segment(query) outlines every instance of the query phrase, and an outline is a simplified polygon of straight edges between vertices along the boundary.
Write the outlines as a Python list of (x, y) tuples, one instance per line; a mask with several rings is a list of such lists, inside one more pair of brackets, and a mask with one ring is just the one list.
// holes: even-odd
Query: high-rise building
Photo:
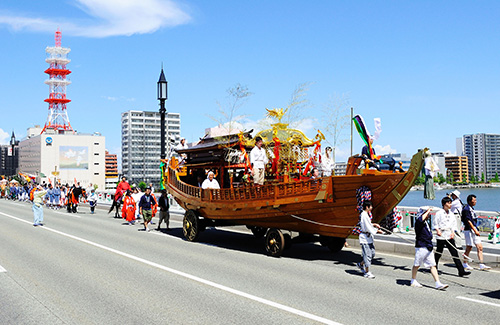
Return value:
[(447, 170), (447, 176), (453, 175), (454, 182), (469, 182), (468, 157), (466, 156), (445, 156), (445, 166)]
[(7, 176), (11, 176), (16, 175), (19, 162), (19, 141), (15, 139), (14, 131), (12, 134), (9, 144), (0, 146), (0, 175)]
[(479, 179), (481, 179), (484, 174), (485, 180), (489, 180), (495, 177), (496, 173), (500, 173), (500, 134), (491, 134), (479, 133), (477, 134), (463, 135), (463, 152), (468, 158), (468, 163), (469, 175)]
[(106, 181), (105, 188), (108, 189), (115, 189), (119, 180), (118, 176), (118, 172), (117, 155), (115, 154), (110, 154), (106, 149), (105, 156), (105, 183)]
[[(158, 188), (161, 180), (161, 175), (159, 167), (161, 150), (160, 146), (161, 139), (160, 112), (140, 111), (131, 110), (123, 113), (121, 118), (122, 128), (122, 170), (123, 176), (127, 177), (129, 184), (133, 183), (137, 184), (142, 181), (148, 184), (151, 183)], [(172, 147), (180, 142), (180, 113), (167, 113), (165, 122), (166, 128), (166, 134), (167, 158)]]

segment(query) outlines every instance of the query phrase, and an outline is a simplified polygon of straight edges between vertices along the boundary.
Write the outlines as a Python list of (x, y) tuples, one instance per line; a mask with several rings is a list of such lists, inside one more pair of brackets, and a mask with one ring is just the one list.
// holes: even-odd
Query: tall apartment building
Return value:
[(118, 178), (118, 170), (117, 155), (115, 154), (110, 154), (106, 149), (105, 156), (105, 182), (106, 180), (105, 188), (108, 189), (115, 189), (117, 185), (119, 179)]
[[(122, 128), (122, 174), (127, 177), (129, 184), (133, 183), (137, 184), (142, 181), (146, 182), (147, 184), (151, 183), (158, 189), (161, 178), (159, 166), (161, 150), (160, 145), (161, 138), (160, 121), (160, 112), (140, 111), (131, 110), (123, 113), (121, 118)], [(180, 113), (167, 113), (165, 118), (166, 132), (166, 149), (167, 155), (172, 145), (178, 144), (180, 140)]]
[(484, 173), (485, 181), (494, 178), (496, 173), (500, 173), (500, 134), (490, 134), (480, 133), (478, 134), (464, 135), (462, 143), (464, 155), (468, 156), (468, 163), (469, 175), (473, 175), (480, 180)]
[(448, 177), (451, 173), (455, 182), (469, 182), (468, 157), (466, 156), (445, 156), (445, 166), (447, 170), (447, 175)]

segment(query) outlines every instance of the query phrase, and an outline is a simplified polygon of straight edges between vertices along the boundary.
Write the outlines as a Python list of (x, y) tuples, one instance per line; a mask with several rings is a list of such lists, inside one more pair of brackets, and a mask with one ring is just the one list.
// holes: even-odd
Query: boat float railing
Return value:
[(177, 179), (175, 170), (169, 168), (169, 183), (181, 192), (193, 197), (199, 198), (203, 201), (227, 201), (244, 200), (267, 199), (275, 199), (284, 197), (308, 194), (317, 193), (320, 188), (321, 183), (321, 179), (314, 179), (302, 181), (286, 183), (268, 184), (261, 186), (248, 186), (232, 188), (214, 189), (205, 189), (187, 184)]

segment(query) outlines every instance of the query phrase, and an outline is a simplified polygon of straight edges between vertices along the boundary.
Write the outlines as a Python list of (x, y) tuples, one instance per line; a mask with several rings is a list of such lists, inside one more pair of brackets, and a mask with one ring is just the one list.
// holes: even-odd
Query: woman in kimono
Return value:
[(135, 216), (136, 204), (133, 198), (132, 198), (130, 190), (127, 190), (123, 200), (122, 211), (122, 217), (130, 224), (128, 225), (133, 225), (135, 221)]

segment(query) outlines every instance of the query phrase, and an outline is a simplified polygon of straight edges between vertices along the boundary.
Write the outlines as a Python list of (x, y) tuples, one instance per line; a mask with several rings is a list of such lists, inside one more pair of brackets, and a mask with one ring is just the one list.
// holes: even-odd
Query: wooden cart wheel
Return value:
[(335, 253), (341, 251), (345, 244), (346, 239), (345, 238), (335, 237), (329, 237), (327, 241), (326, 240), (326, 245), (331, 251)]
[(263, 238), (267, 231), (267, 228), (260, 227), (256, 226), (249, 226), (248, 228), (252, 231), (253, 235), (257, 238)]
[(265, 240), (266, 240), (266, 250), (269, 255), (275, 257), (280, 257), (283, 251), (285, 244), (285, 239), (281, 231), (277, 229), (269, 229), (269, 231), (267, 232)]
[(195, 211), (193, 210), (187, 210), (184, 216), (183, 223), (183, 234), (186, 240), (191, 241), (196, 241), (198, 237), (200, 230), (200, 222), (198, 217)]

